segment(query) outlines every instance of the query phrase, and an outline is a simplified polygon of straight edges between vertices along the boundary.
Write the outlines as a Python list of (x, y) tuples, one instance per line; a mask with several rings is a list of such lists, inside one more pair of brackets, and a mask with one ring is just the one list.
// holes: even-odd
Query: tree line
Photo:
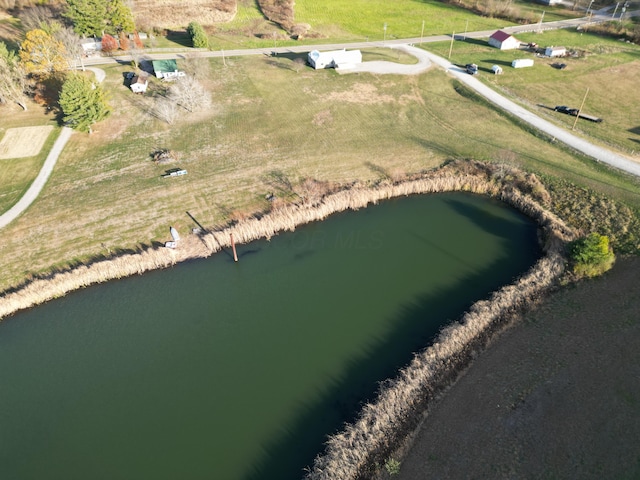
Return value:
[[(137, 34), (132, 12), (123, 0), (67, 0), (66, 7), (62, 11), (58, 5), (39, 4), (21, 11), (21, 21), (27, 31), (17, 50), (10, 48), (5, 42), (0, 42), (0, 103), (16, 103), (26, 111), (30, 94), (40, 99), (48, 95), (41, 93), (51, 84), (58, 85), (57, 100), (64, 123), (82, 131), (91, 131), (91, 125), (109, 116), (110, 110), (106, 96), (100, 87), (83, 75), (74, 72), (64, 73), (81, 65), (84, 52), (80, 37), (102, 37), (107, 53), (116, 49), (142, 48), (142, 42)], [(136, 33), (131, 42), (127, 33)]]

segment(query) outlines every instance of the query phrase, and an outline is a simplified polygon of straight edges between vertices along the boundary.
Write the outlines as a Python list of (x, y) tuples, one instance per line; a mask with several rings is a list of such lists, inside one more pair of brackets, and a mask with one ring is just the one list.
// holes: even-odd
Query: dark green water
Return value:
[(534, 224), (513, 210), (489, 199), (463, 194), (443, 194), (394, 200), (356, 212), (347, 212), (265, 241), (239, 247), (240, 262), (235, 265), (227, 253), (162, 271), (89, 288), (0, 322), (0, 478), (8, 480), (47, 479), (148, 479), (299, 480), (303, 468), (321, 451), (324, 438), (354, 417), (362, 401), (373, 396), (378, 383), (411, 360), (412, 353), (427, 345), (442, 325), (464, 312), (471, 304), (528, 269), (539, 256)]

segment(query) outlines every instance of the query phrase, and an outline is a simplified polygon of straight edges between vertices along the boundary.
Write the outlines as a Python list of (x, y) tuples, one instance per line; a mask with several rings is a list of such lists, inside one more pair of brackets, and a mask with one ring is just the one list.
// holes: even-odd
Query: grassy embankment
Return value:
[[(171, 127), (150, 116), (151, 98), (135, 97), (122, 86), (122, 67), (109, 67), (105, 87), (112, 93), (115, 116), (99, 125), (94, 136), (75, 134), (40, 198), (23, 216), (3, 231), (5, 243), (0, 261), (4, 274), (0, 288), (5, 291), (41, 276), (46, 281), (29, 285), (36, 296), (55, 286), (49, 273), (97, 260), (130, 251), (145, 251), (144, 255), (117, 257), (92, 282), (172, 264), (175, 260), (209, 253), (227, 240), (227, 231), (214, 237), (187, 236), (184, 248), (176, 252), (146, 248), (167, 239), (169, 224), (184, 232), (194, 225), (184, 211), (188, 211), (208, 229), (247, 217), (246, 212), (265, 211), (273, 206), (264, 200), (265, 193), (275, 193), (280, 204), (314, 197), (314, 182), (303, 182), (310, 178), (342, 186), (358, 180), (365, 184), (388, 183), (437, 166), (450, 159), (474, 158), (494, 162), (505, 162), (540, 173), (554, 185), (577, 184), (577, 189), (557, 188), (560, 198), (566, 189), (577, 192), (578, 199), (594, 198), (590, 205), (597, 205), (601, 198), (584, 187), (623, 200), (636, 209), (640, 206), (638, 182), (558, 147), (543, 136), (522, 129), (510, 119), (459, 89), (443, 74), (435, 70), (416, 78), (381, 77), (362, 75), (341, 77), (332, 72), (296, 71), (291, 58), (229, 58), (225, 69), (219, 61), (211, 61), (206, 84), (214, 93), (216, 109), (184, 118)], [(180, 166), (189, 169), (189, 176), (177, 179), (159, 179), (164, 168), (151, 164), (148, 154), (157, 148), (170, 148), (181, 153)], [(465, 341), (481, 340), (464, 327), (457, 333), (452, 329), (450, 338), (459, 339), (458, 334), (472, 334), (456, 346), (464, 350), (440, 356), (435, 350), (425, 356), (446, 363), (449, 354), (465, 359)], [(563, 208), (564, 216), (581, 222), (584, 204), (568, 202)], [(60, 277), (58, 286), (84, 284), (71, 277), (82, 277), (87, 270), (83, 267)], [(278, 225), (290, 227), (292, 205), (273, 212), (287, 220)], [(252, 219), (233, 230), (239, 240), (251, 238), (240, 229), (259, 221)], [(19, 117), (18, 113), (0, 118), (2, 129)], [(547, 278), (531, 280), (534, 291), (546, 284)], [(47, 293), (60, 296), (69, 289), (65, 287)], [(501, 317), (502, 309), (489, 316), (490, 322)], [(357, 456), (371, 447), (360, 445)], [(552, 275), (557, 274), (556, 265), (549, 266)], [(332, 448), (339, 452), (339, 437)], [(382, 456), (389, 444), (376, 453)], [(376, 426), (379, 433), (389, 426)], [(487, 304), (476, 308), (492, 310)]]

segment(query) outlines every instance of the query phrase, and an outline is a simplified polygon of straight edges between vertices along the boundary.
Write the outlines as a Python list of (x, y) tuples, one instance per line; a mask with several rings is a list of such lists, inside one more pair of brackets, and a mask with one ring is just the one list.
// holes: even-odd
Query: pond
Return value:
[(356, 212), (345, 212), (264, 241), (238, 246), (239, 262), (235, 264), (228, 251), (211, 258), (184, 263), (173, 268), (91, 287), (4, 320), (0, 325), (0, 470), (6, 479), (154, 479), (292, 480), (302, 478), (304, 469), (321, 450), (326, 437), (354, 418), (363, 402), (372, 399), (379, 383), (410, 361), (413, 353), (427, 346), (443, 325), (460, 316), (469, 306), (527, 270), (542, 255), (536, 240), (536, 225), (520, 213), (496, 201), (471, 194), (451, 193), (394, 199)]

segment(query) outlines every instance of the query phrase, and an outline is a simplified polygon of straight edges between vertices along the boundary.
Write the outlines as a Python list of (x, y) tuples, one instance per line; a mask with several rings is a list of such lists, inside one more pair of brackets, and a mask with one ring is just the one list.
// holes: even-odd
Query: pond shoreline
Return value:
[(387, 381), (374, 402), (365, 406), (356, 422), (328, 440), (326, 453), (318, 458), (306, 477), (311, 480), (334, 478), (349, 479), (370, 478), (415, 427), (434, 396), (449, 384), (486, 344), (493, 334), (510, 315), (525, 308), (551, 288), (564, 270), (563, 248), (566, 242), (574, 238), (574, 232), (541, 205), (547, 201), (548, 194), (536, 177), (502, 165), (493, 165), (470, 161), (458, 161), (429, 172), (419, 174), (398, 182), (385, 181), (373, 186), (354, 184), (311, 196), (296, 204), (288, 204), (214, 231), (204, 231), (184, 237), (177, 249), (151, 248), (94, 262), (28, 282), (24, 286), (5, 292), (0, 300), (0, 318), (45, 302), (90, 285), (172, 266), (180, 262), (209, 256), (231, 246), (231, 234), (238, 244), (264, 238), (268, 239), (280, 232), (294, 230), (297, 226), (324, 219), (333, 213), (359, 209), (386, 199), (417, 194), (461, 191), (490, 196), (514, 207), (537, 222), (545, 256), (516, 282), (497, 291), (490, 300), (477, 302), (460, 321), (443, 330), (434, 344), (416, 356), (411, 364), (399, 372), (396, 378)]

